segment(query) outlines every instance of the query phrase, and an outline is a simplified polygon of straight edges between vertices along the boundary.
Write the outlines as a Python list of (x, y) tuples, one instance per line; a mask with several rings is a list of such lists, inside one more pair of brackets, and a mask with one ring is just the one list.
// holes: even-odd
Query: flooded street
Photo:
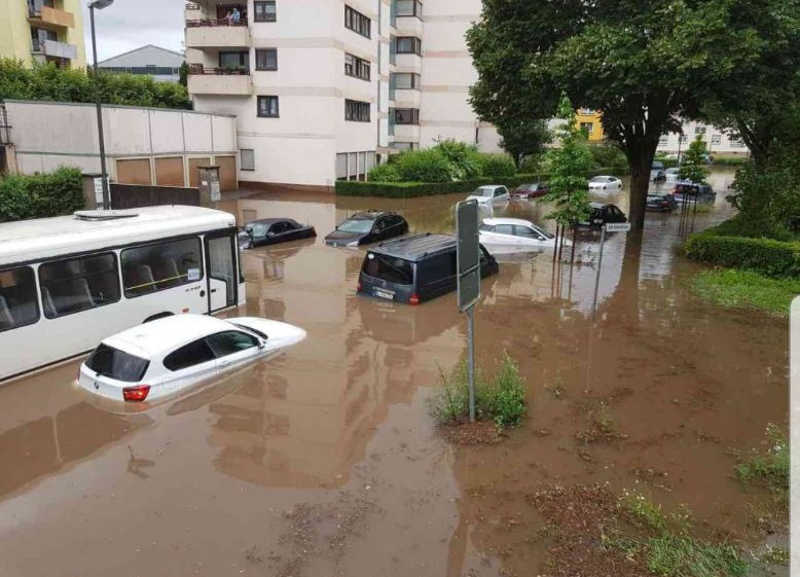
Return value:
[[(355, 296), (364, 250), (325, 247), (322, 237), (353, 212), (371, 208), (396, 210), (405, 216), (413, 232), (453, 232), (453, 204), (467, 195), (400, 200), (252, 193), (218, 204), (242, 222), (279, 215), (315, 226), (317, 238), (243, 252), (248, 305), (238, 313), (285, 321), (307, 330), (307, 340), (277, 357), (251, 366), (205, 390), (139, 414), (116, 414), (94, 403), (71, 384), (79, 370), (77, 361), (0, 388), (0, 576), (208, 575), (311, 576), (473, 576), (546, 574), (546, 544), (531, 497), (541, 486), (609, 483), (613, 491), (638, 488), (669, 510), (686, 503), (703, 531), (748, 541), (758, 537), (753, 516), (765, 495), (744, 490), (733, 474), (735, 453), (761, 445), (767, 423), (786, 425), (788, 417), (788, 322), (758, 312), (721, 309), (691, 294), (688, 281), (699, 268), (676, 251), (685, 235), (678, 214), (648, 214), (644, 238), (608, 235), (596, 303), (594, 297), (599, 233), (583, 233), (578, 240), (575, 266), (554, 263), (552, 252), (500, 259), (500, 274), (484, 279), (476, 319), (477, 366), (488, 373), (505, 350), (517, 361), (528, 386), (529, 412), (523, 424), (495, 446), (452, 446), (438, 434), (425, 404), (441, 377), (466, 355), (466, 319), (457, 312), (455, 293), (414, 308)], [(717, 198), (714, 209), (696, 215), (696, 231), (731, 216), (723, 197), (733, 172), (711, 175)], [(514, 200), (494, 214), (526, 218), (552, 229), (542, 205)], [(607, 199), (627, 212), (627, 190)]]

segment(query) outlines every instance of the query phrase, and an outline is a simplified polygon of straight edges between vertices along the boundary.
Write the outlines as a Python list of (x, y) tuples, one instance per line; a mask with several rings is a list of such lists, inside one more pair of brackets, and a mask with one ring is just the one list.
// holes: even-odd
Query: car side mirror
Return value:
[(261, 350), (263, 350), (266, 346), (266, 341), (264, 340), (259, 340), (258, 348)]

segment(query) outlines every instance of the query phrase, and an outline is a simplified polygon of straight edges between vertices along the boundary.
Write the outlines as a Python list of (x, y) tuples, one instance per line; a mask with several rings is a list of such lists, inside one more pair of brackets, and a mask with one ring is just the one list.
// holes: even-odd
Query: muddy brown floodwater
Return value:
[[(528, 497), (540, 487), (608, 483), (613, 491), (638, 487), (669, 509), (685, 502), (707, 529), (746, 540), (758, 538), (751, 516), (761, 494), (745, 493), (733, 477), (734, 451), (760, 446), (767, 422), (787, 423), (787, 323), (756, 312), (723, 310), (692, 296), (686, 283), (699, 268), (675, 252), (683, 235), (677, 215), (649, 215), (643, 240), (609, 235), (596, 307), (593, 298), (598, 237), (584, 234), (578, 247), (580, 265), (553, 267), (551, 252), (501, 261), (500, 274), (485, 280), (476, 317), (478, 364), (487, 371), (504, 350), (517, 360), (528, 385), (529, 413), (523, 425), (494, 446), (451, 447), (436, 431), (425, 404), (444, 371), (464, 357), (466, 325), (452, 294), (414, 308), (354, 296), (363, 251), (326, 248), (321, 238), (348, 214), (363, 208), (390, 208), (404, 213), (414, 231), (451, 231), (454, 197), (400, 201), (303, 196), (285, 197), (254, 192), (219, 204), (242, 221), (282, 215), (315, 225), (320, 238), (246, 252), (247, 306), (243, 313), (283, 320), (305, 328), (309, 338), (283, 355), (248, 368), (207, 389), (142, 414), (118, 415), (100, 408), (72, 386), (77, 362), (0, 387), (0, 573), (3, 577), (231, 575), (455, 576), (547, 574), (547, 551), (534, 537), (542, 522)], [(542, 222), (546, 210), (534, 203), (513, 203), (496, 211)], [(728, 216), (721, 193), (714, 210), (697, 216), (696, 230)], [(731, 180), (731, 173), (714, 174), (718, 190)]]

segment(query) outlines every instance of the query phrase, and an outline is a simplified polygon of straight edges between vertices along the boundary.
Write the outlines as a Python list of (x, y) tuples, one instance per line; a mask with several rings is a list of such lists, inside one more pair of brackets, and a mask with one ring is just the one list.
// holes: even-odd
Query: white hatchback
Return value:
[(527, 220), (512, 218), (488, 218), (483, 220), (479, 230), (479, 242), (492, 254), (508, 254), (520, 252), (541, 250), (545, 248), (553, 248), (555, 244), (555, 237), (538, 226)]
[(185, 314), (160, 319), (131, 328), (105, 339), (81, 366), (78, 381), (80, 387), (94, 394), (113, 400), (133, 402), (150, 401), (174, 394), (194, 385), (240, 367), (302, 341), (307, 336), (303, 329), (285, 323), (254, 317), (242, 317), (223, 319), (203, 315)]
[(508, 202), (510, 198), (510, 194), (507, 188), (502, 185), (485, 185), (477, 188), (466, 200), (477, 200), (479, 204), (489, 204), (504, 203)]
[(590, 191), (598, 192), (618, 191), (622, 189), (622, 181), (618, 178), (613, 176), (601, 175), (602, 176), (597, 176), (591, 179), (588, 184)]

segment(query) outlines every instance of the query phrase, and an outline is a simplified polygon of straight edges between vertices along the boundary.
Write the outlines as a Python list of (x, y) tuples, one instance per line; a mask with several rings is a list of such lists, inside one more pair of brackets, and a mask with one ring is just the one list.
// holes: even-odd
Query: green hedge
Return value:
[(686, 255), (693, 260), (721, 266), (753, 270), (772, 277), (800, 277), (800, 243), (778, 241), (770, 239), (720, 235), (714, 228), (699, 234), (693, 235), (684, 246)]
[(345, 196), (368, 196), (398, 198), (405, 198), (425, 196), (464, 193), (471, 192), (481, 185), (493, 184), (504, 185), (510, 188), (538, 181), (540, 175), (528, 174), (520, 174), (512, 177), (496, 178), (484, 178), (460, 181), (436, 183), (395, 182), (336, 181), (336, 193)]
[(81, 170), (74, 168), (62, 167), (51, 173), (28, 176), (18, 175), (8, 176), (0, 180), (0, 222), (54, 216), (68, 214), (85, 207)]

